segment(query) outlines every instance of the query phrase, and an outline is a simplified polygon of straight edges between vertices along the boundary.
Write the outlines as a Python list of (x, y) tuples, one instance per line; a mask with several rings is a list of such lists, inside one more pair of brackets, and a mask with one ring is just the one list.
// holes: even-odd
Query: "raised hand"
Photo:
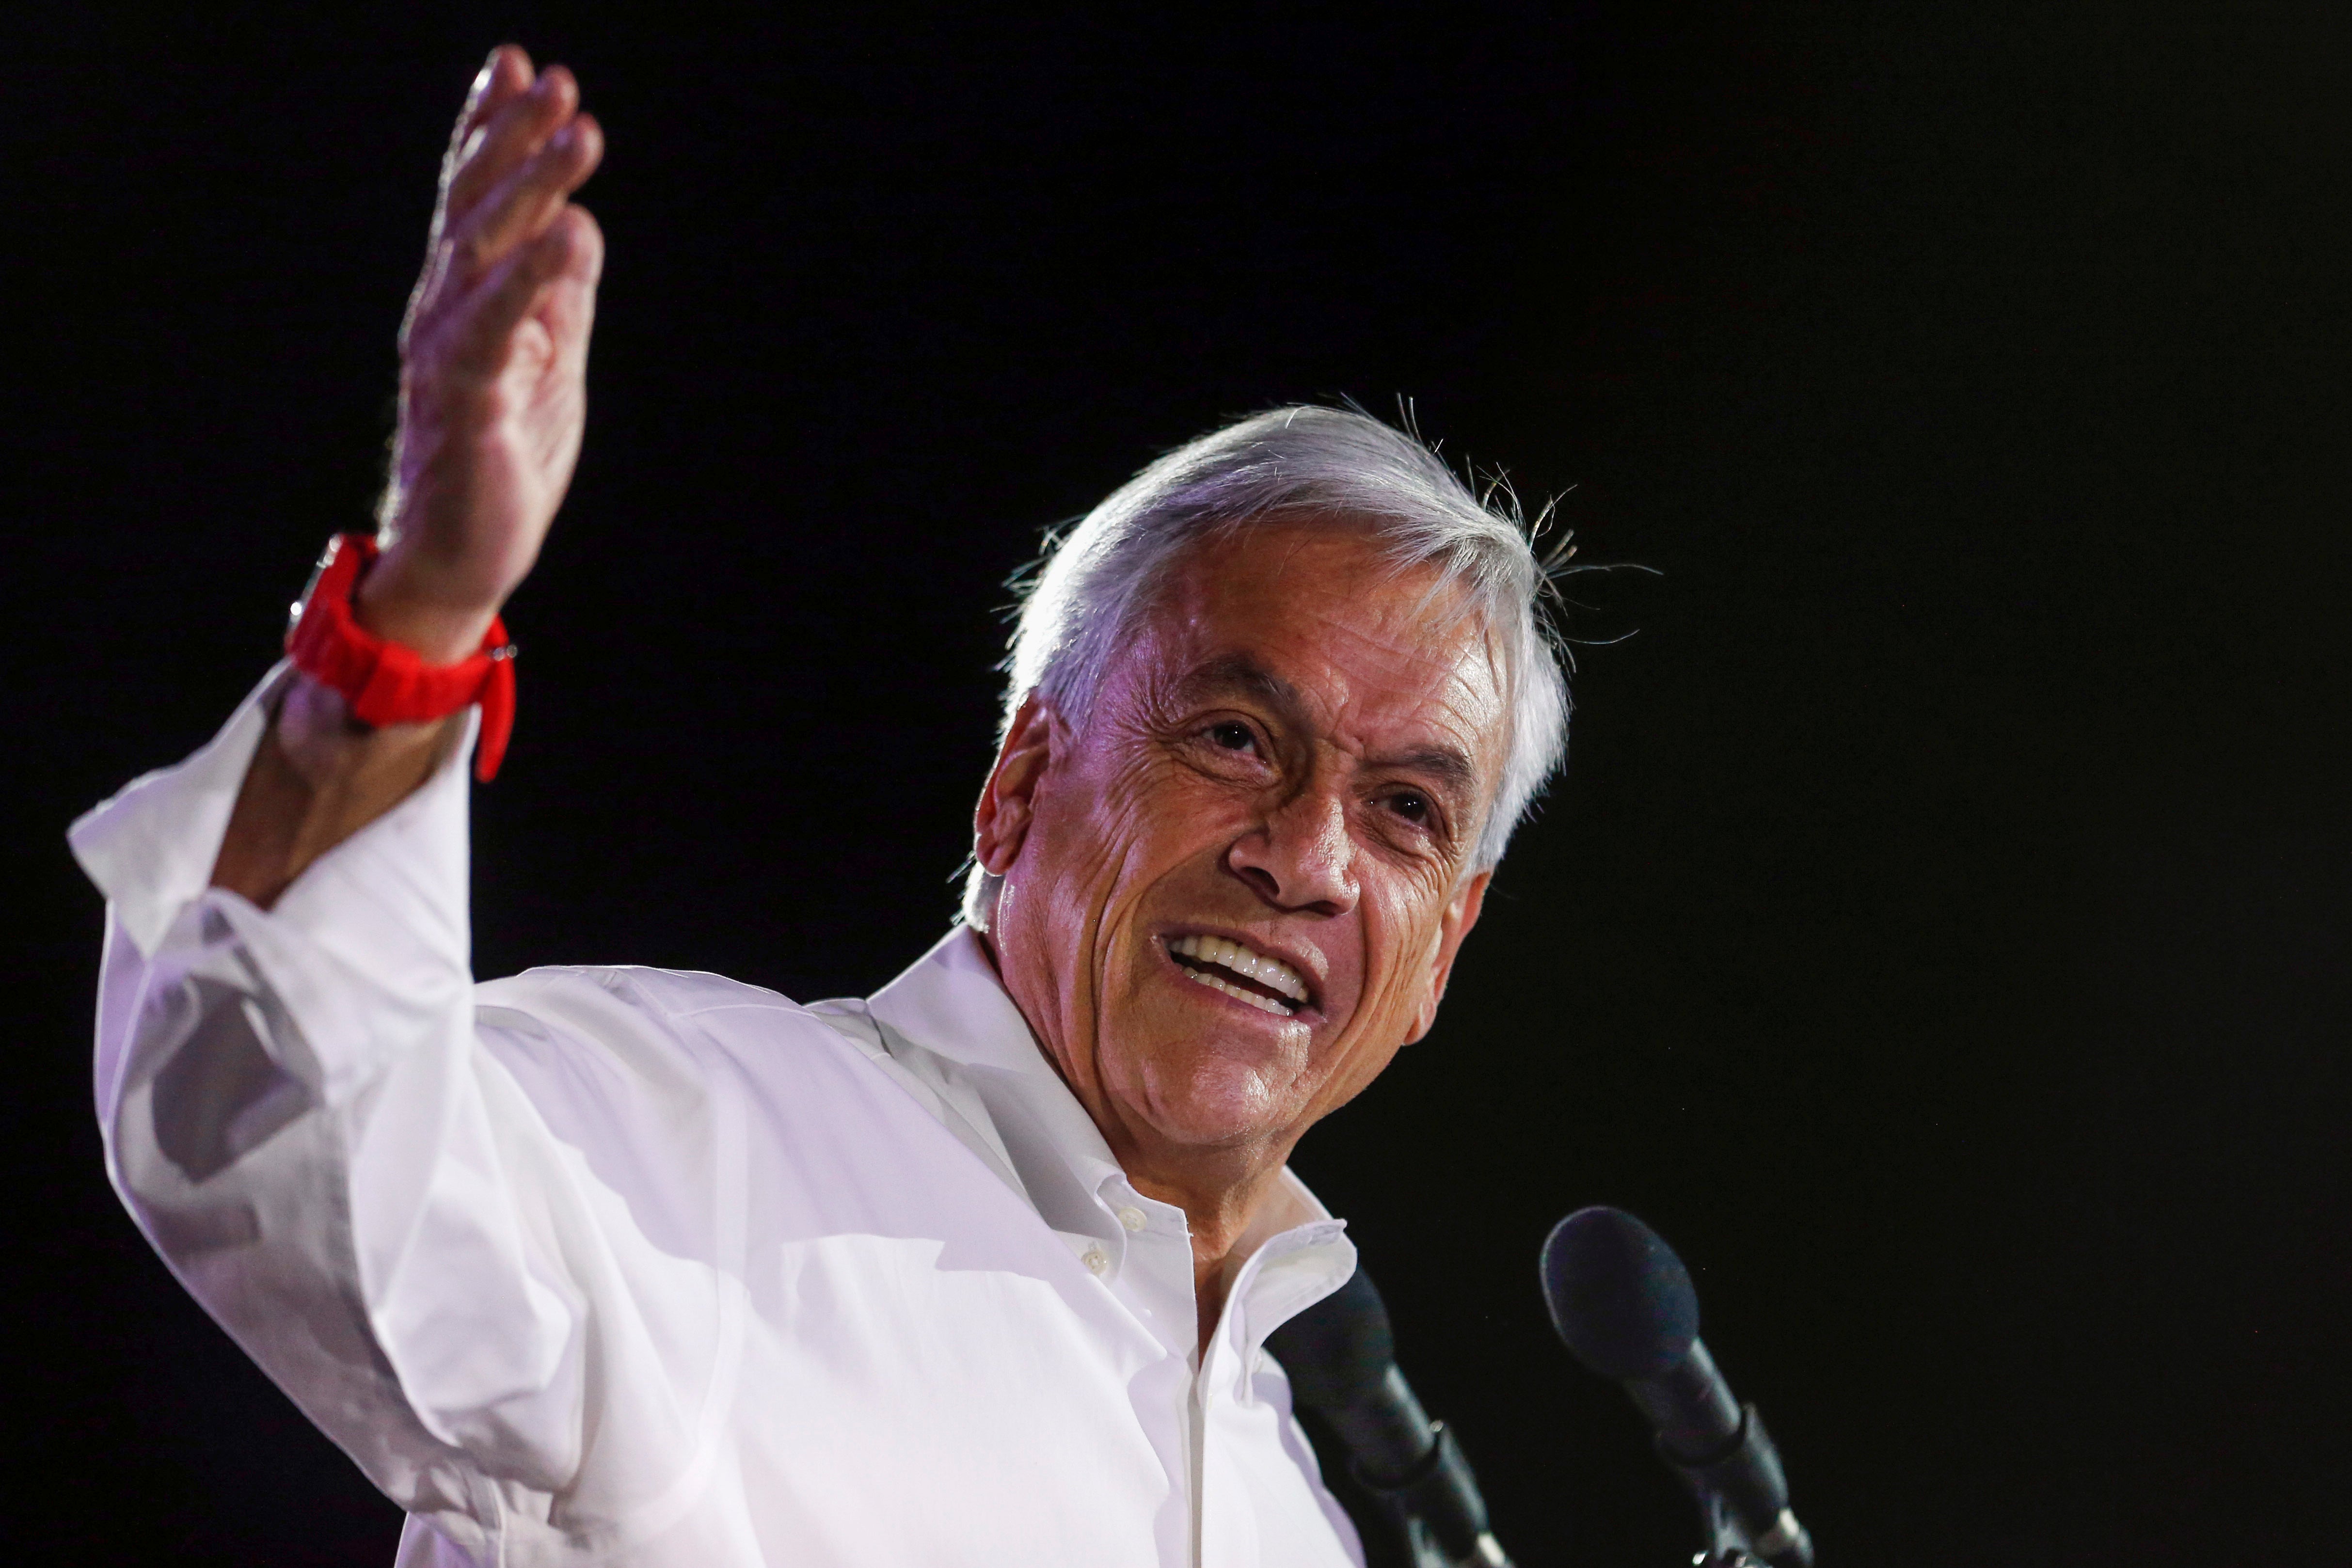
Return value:
[(391, 484), (382, 510), (384, 552), (360, 589), (357, 613), (372, 632), (408, 645), (434, 663), (471, 654), (500, 605), (530, 569), (568, 486), (578, 455), (584, 419), (584, 371), (604, 243), (593, 217), (568, 199), (597, 167), (604, 142), (596, 120), (580, 110), (577, 81), (560, 65), (537, 73), (520, 47), (501, 46), (480, 71), (450, 140), (424, 267), (402, 325), (400, 410)]
[[(530, 570), (570, 481), (583, 436), (585, 360), (604, 246), (593, 219), (568, 200), (601, 160), (604, 138), (593, 119), (580, 111), (577, 82), (560, 66), (537, 74), (520, 48), (497, 49), (476, 81), (446, 155), (426, 259), (403, 325), (400, 410), (393, 476), (383, 510), (383, 552), (358, 588), (356, 615), (369, 630), (442, 664), (473, 653), (504, 600)], [(268, 908), (313, 861), (397, 803), (426, 778), (457, 733), (457, 719), (371, 728), (354, 721), (337, 691), (302, 676), (289, 682), (239, 794), (213, 872), (213, 882)]]

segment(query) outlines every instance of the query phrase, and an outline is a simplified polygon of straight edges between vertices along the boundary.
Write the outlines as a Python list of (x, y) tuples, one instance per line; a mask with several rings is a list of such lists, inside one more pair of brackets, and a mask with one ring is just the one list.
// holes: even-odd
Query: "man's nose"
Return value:
[(1359, 891), (1354, 873), (1354, 847), (1348, 831), (1347, 800), (1335, 791), (1307, 790), (1281, 802), (1256, 827), (1237, 841), (1228, 853), (1229, 868), (1265, 900), (1285, 910), (1328, 915), (1346, 914), (1356, 905)]

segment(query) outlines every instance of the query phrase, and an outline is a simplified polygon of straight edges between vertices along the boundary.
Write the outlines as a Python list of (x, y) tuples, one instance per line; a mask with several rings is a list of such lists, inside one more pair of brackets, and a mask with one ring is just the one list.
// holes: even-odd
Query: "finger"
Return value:
[(498, 109), (530, 87), (536, 76), (529, 54), (516, 44), (501, 44), (492, 50), (468, 89), (467, 99), (452, 133), (452, 149), (461, 147), (471, 131), (478, 128)]
[(566, 68), (557, 65), (541, 73), (528, 90), (503, 102), (467, 140), (445, 183), (442, 204), (446, 223), (454, 226), (520, 167), (528, 162), (576, 112), (580, 98), (576, 80)]
[(443, 240), (450, 223), (449, 190), (467, 150), (488, 120), (526, 94), (536, 79), (528, 54), (516, 45), (503, 44), (493, 49), (469, 87), (466, 100), (457, 120), (441, 165), (436, 204), (428, 234), (425, 264), (407, 304), (399, 334), (404, 354), (419, 314), (425, 309), (448, 270)]
[(578, 373), (586, 358), (594, 312), (595, 298), (604, 256), (604, 243), (600, 227), (591, 214), (576, 204), (568, 207), (556, 222), (578, 227), (569, 239), (564, 264), (557, 275), (542, 288), (537, 308), (547, 324), (561, 362), (571, 373)]
[(593, 173), (604, 151), (601, 127), (592, 115), (580, 114), (555, 133), (530, 161), (516, 171), (451, 233), (453, 256), (464, 274), (475, 276), (499, 263), (516, 246), (537, 239), (562, 211), (570, 195)]
[(495, 377), (505, 365), (515, 331), (551, 285), (564, 283), (592, 287), (604, 255), (601, 234), (583, 210), (568, 207), (541, 235), (515, 250), (468, 299), (461, 319), (453, 323), (452, 362), (456, 369), (485, 380)]
[(491, 117), (528, 91), (535, 78), (529, 55), (517, 46), (504, 43), (493, 50), (469, 87), (465, 103), (452, 130), (450, 141), (443, 161), (442, 178), (444, 192), (462, 162), (467, 145)]

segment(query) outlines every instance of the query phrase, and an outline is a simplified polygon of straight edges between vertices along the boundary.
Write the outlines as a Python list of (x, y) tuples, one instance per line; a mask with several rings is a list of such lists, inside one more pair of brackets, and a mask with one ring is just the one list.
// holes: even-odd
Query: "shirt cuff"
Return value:
[(67, 836), (80, 867), (112, 905), (120, 927), (143, 956), (151, 959), (184, 908), (206, 891), (241, 784), (269, 721), (271, 701), (291, 666), (282, 660), (248, 695), (209, 744), (178, 765), (145, 774), (73, 822)]
[[(291, 665), (282, 660), (256, 685), (209, 743), (183, 762), (142, 776), (77, 820), (68, 831), (69, 847), (87, 875), (111, 904), (121, 932), (151, 960), (185, 909), (206, 894), (236, 800)], [(468, 713), (465, 736), (414, 795), (309, 867), (279, 901), (277, 913), (299, 927), (336, 924), (320, 904), (332, 904), (364, 864), (380, 859), (371, 840), (411, 841), (399, 847), (414, 854), (418, 837), (436, 841), (423, 863), (392, 878), (407, 896), (397, 901), (413, 918), (419, 904), (434, 906), (440, 946), (452, 936), (461, 964), (466, 949), (467, 795), (464, 772), (480, 720), (478, 710)], [(383, 881), (362, 873), (358, 882)]]

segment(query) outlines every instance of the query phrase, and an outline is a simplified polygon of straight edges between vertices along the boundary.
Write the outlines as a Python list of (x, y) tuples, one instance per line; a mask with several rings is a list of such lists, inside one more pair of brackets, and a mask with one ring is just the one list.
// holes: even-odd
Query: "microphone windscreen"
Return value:
[(1296, 1405), (1321, 1411), (1343, 1411), (1377, 1388), (1395, 1358), (1393, 1333), (1384, 1302), (1367, 1271), (1360, 1265), (1347, 1283), (1333, 1294), (1297, 1313), (1269, 1335), (1265, 1344), (1288, 1378)]
[(1699, 1333), (1697, 1300), (1688, 1271), (1671, 1248), (1642, 1221), (1619, 1209), (1594, 1206), (1570, 1215), (1552, 1230), (1541, 1254), (1542, 1284), (1554, 1325), (1573, 1354), (1594, 1373), (1618, 1383), (1654, 1377), (1680, 1363)]

